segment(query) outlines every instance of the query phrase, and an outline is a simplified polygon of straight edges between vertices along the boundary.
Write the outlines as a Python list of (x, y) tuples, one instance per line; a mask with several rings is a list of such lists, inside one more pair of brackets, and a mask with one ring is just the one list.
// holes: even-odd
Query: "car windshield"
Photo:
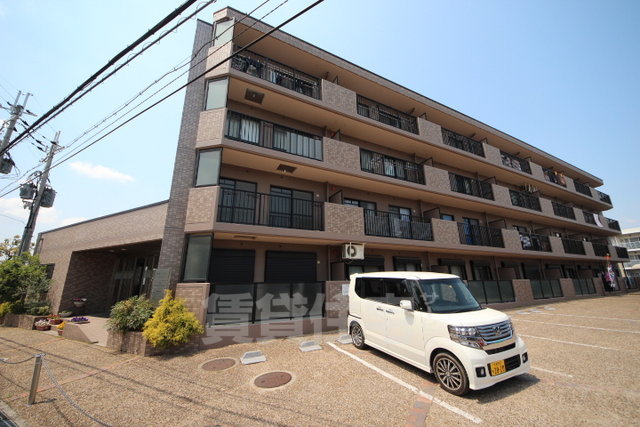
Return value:
[(478, 310), (482, 308), (467, 288), (465, 284), (458, 278), (444, 278), (442, 279), (419, 280), (418, 282), (426, 303), (433, 313), (454, 313)]

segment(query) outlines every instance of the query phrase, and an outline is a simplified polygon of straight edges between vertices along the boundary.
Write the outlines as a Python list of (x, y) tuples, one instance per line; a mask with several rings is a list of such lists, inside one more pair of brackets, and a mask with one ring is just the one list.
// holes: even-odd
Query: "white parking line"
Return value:
[(339, 352), (348, 356), (385, 377), (406, 388), (415, 393), (420, 395), (449, 410), (477, 424), (483, 423), (483, 420), (470, 414), (435, 397), (421, 390), (417, 387), (411, 385), (364, 360), (338, 347), (334, 344), (329, 342), (327, 344)]
[[(632, 319), (619, 318), (601, 317), (594, 316), (574, 315), (554, 313), (539, 313), (539, 314), (551, 316), (559, 316), (570, 317), (585, 318), (601, 320), (623, 321), (634, 322), (640, 322), (640, 320)], [(520, 313), (518, 312), (518, 314), (522, 314)], [(527, 314), (529, 313), (525, 313), (523, 314)]]
[(531, 369), (538, 370), (544, 372), (566, 377), (573, 378), (573, 375), (559, 372), (546, 369), (537, 367), (531, 366)]
[(574, 328), (597, 330), (612, 332), (629, 333), (636, 334), (640, 334), (640, 331), (632, 330), (624, 330), (604, 328), (585, 326), (578, 325), (564, 324), (537, 321), (525, 319), (520, 319), (516, 318), (515, 320), (523, 322), (538, 323), (548, 325), (562, 326)]
[(601, 349), (608, 350), (616, 351), (620, 351), (619, 349), (601, 346), (589, 344), (580, 343), (568, 341), (554, 339), (543, 337), (528, 335), (518, 333), (518, 336), (522, 337), (538, 339), (567, 344), (582, 346)]

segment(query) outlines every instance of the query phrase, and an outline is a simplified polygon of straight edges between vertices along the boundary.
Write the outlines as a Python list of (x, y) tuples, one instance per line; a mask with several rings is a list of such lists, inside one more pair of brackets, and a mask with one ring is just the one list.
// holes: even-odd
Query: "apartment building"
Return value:
[(281, 31), (248, 48), (244, 48), (271, 28), (228, 7), (214, 14), (213, 24), (197, 22), (191, 78), (223, 62), (187, 88), (169, 201), (42, 234), (39, 245), (43, 262), (52, 264), (56, 286), (50, 294), (55, 308), (65, 308), (73, 296), (88, 296), (90, 310), (103, 311), (116, 301), (139, 292), (157, 298), (171, 286), (211, 329), (221, 330), (242, 324), (241, 333), (266, 336), (342, 326), (346, 311), (345, 283), (351, 273), (387, 270), (416, 270), (454, 273), (463, 278), (480, 303), (505, 307), (606, 293), (602, 278), (609, 262), (615, 264), (629, 260), (626, 248), (609, 245), (609, 239), (621, 233), (618, 222), (602, 214), (613, 207), (609, 196), (600, 190), (603, 180), (537, 148)]
[(630, 279), (629, 282), (629, 286), (635, 290), (640, 284), (640, 227), (621, 230), (621, 234), (618, 235), (613, 239), (614, 245), (625, 248), (627, 249), (629, 261), (624, 263), (623, 264), (623, 274)]

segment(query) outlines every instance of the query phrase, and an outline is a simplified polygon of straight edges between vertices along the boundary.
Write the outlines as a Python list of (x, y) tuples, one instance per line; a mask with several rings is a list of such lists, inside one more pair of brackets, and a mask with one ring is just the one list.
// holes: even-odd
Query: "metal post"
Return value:
[(35, 362), (32, 380), (28, 403), (30, 405), (34, 404), (39, 381), (42, 364), (42, 359), (43, 355), (38, 353), (35, 357)]
[(30, 93), (26, 93), (23, 105), (18, 104), (22, 92), (19, 91), (14, 104), (11, 109), (11, 116), (9, 120), (8, 126), (6, 130), (2, 141), (0, 144), (0, 154), (4, 153), (8, 145), (16, 123), (19, 118), (24, 110), (28, 99), (31, 94)]

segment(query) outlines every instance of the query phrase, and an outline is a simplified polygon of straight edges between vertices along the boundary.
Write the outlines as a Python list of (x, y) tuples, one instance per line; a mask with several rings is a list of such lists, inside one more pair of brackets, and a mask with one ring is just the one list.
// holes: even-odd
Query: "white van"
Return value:
[(530, 367), (526, 345), (515, 333), (509, 317), (501, 312), (480, 306), (460, 278), (454, 275), (424, 272), (377, 272), (351, 275), (349, 287), (349, 306), (348, 327), (354, 346), (361, 349), (368, 345), (433, 374), (444, 389), (452, 394), (461, 395), (471, 389), (476, 390), (485, 388), (509, 378), (528, 372)]

